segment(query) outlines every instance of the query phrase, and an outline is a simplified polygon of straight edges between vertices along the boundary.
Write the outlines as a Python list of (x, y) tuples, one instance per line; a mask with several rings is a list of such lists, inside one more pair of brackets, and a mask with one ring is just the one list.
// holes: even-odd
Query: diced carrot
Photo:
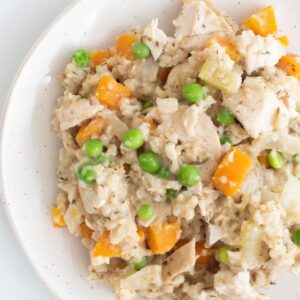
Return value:
[(253, 159), (243, 152), (237, 148), (233, 147), (227, 153), (218, 167), (212, 179), (213, 186), (221, 191), (228, 196), (233, 196), (238, 190), (251, 168), (253, 163)]
[(214, 250), (211, 248), (207, 248), (204, 246), (204, 242), (197, 242), (196, 245), (196, 255), (200, 256), (197, 259), (196, 264), (199, 265), (205, 265), (207, 264), (213, 259), (214, 255)]
[(82, 238), (91, 238), (92, 233), (93, 233), (92, 229), (91, 229), (85, 224), (81, 224), (80, 227), (80, 233)]
[(170, 73), (172, 68), (170, 67), (163, 67), (165, 68), (160, 67), (158, 72), (157, 77), (162, 83), (165, 83), (166, 82), (168, 77)]
[(120, 83), (119, 83), (112, 77), (108, 75), (104, 75), (100, 79), (96, 93), (96, 96), (100, 103), (107, 105), (110, 109), (114, 109), (115, 110), (119, 108), (119, 102), (122, 98), (126, 97), (128, 98), (132, 97), (132, 94), (130, 90), (126, 87)]
[(108, 50), (103, 50), (101, 51), (93, 51), (91, 54), (91, 59), (94, 65), (98, 65), (103, 63), (109, 58), (113, 56), (113, 52)]
[(144, 230), (142, 227), (138, 227), (137, 232), (138, 236), (139, 234), (140, 239), (140, 243), (143, 244), (145, 242), (146, 238)]
[(93, 250), (92, 251), (92, 256), (95, 257), (99, 256), (108, 257), (120, 257), (122, 254), (122, 248), (118, 245), (114, 245), (110, 243), (109, 234), (109, 233), (106, 229), (96, 244)]
[(227, 54), (229, 55), (231, 59), (235, 61), (238, 60), (239, 56), (239, 53), (235, 46), (230, 40), (219, 36), (215, 36), (207, 42), (207, 47), (209, 47), (215, 42), (216, 42), (225, 49)]
[(134, 59), (134, 56), (132, 50), (133, 45), (138, 41), (138, 39), (135, 35), (126, 33), (118, 37), (117, 38), (115, 42), (116, 51), (119, 55), (128, 59)]
[(296, 55), (292, 54), (287, 54), (287, 55), (282, 57), (277, 65), (277, 67), (281, 69), (287, 73), (288, 75), (293, 76), (300, 80), (300, 57)]
[(65, 219), (64, 221), (64, 216), (60, 210), (56, 207), (52, 208), (52, 214), (53, 226), (57, 228), (62, 228), (66, 226)]
[(85, 142), (89, 139), (94, 136), (99, 136), (102, 134), (104, 127), (104, 120), (100, 118), (97, 118), (92, 120), (87, 123), (83, 124), (80, 128), (76, 136), (76, 140), (79, 146), (82, 147)]
[(289, 45), (289, 40), (288, 36), (281, 36), (276, 39), (281, 42), (282, 45), (287, 46)]
[(260, 10), (252, 15), (247, 19), (244, 21), (244, 25), (251, 29), (255, 34), (263, 36), (267, 36), (270, 34), (276, 34), (278, 30), (276, 18), (273, 6), (270, 5)]
[(163, 224), (156, 225), (152, 225), (147, 228), (147, 232), (146, 237), (149, 248), (151, 249), (154, 254), (163, 254), (169, 251), (174, 247), (178, 240), (179, 240), (181, 231), (180, 228), (180, 224), (177, 220), (172, 222), (162, 223)]

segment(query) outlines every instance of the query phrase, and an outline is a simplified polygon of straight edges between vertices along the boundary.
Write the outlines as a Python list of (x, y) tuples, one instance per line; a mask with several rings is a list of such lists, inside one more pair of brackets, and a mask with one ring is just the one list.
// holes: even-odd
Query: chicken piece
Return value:
[(249, 138), (249, 133), (238, 124), (234, 123), (226, 128), (226, 134), (229, 136), (231, 141), (233, 145), (236, 145)]
[(223, 16), (213, 10), (204, 1), (195, 0), (186, 2), (181, 13), (177, 19), (173, 21), (175, 28), (175, 37), (180, 40), (182, 38), (187, 36), (200, 35), (205, 35), (215, 33), (226, 32), (232, 35), (233, 31), (232, 28), (228, 24)]
[(162, 273), (162, 277), (164, 281), (169, 281), (175, 277), (176, 276), (184, 272), (186, 272), (190, 270), (194, 267), (196, 260), (195, 243), (195, 239), (192, 239), (192, 240), (177, 250), (171, 255), (167, 258), (163, 264)]
[(150, 56), (150, 58), (143, 60), (137, 60), (133, 63), (132, 68), (130, 75), (130, 79), (131, 78), (144, 82), (154, 82), (156, 81), (159, 67), (157, 63)]
[(297, 115), (296, 110), (296, 104), (299, 103), (299, 82), (296, 77), (286, 75), (285, 73), (280, 70), (276, 68), (270, 68), (262, 72), (262, 77), (264, 77), (269, 88), (276, 93), (277, 97), (281, 100), (289, 112), (291, 119)]
[(127, 125), (117, 117), (115, 113), (108, 109), (105, 109), (101, 115), (101, 116), (104, 120), (106, 124), (108, 124), (106, 128), (106, 131), (109, 131), (111, 135), (115, 136), (121, 141), (123, 137), (124, 134), (128, 129)]
[(102, 199), (104, 197), (100, 197), (101, 193), (101, 187), (85, 187), (83, 188), (79, 187), (79, 191), (80, 197), (82, 201), (84, 209), (89, 213), (92, 214), (97, 212), (97, 208), (103, 206), (104, 202)]
[(250, 149), (253, 156), (258, 156), (263, 150), (270, 149), (276, 149), (281, 152), (283, 153), (290, 154), (292, 155), (296, 153), (300, 153), (300, 138), (288, 134), (288, 133), (278, 131), (280, 132), (276, 132), (268, 133), (262, 135), (252, 143)]
[(223, 238), (225, 234), (223, 229), (219, 226), (212, 224), (208, 224), (206, 239), (207, 245), (210, 247), (214, 245), (217, 242)]
[(179, 47), (189, 53), (191, 53), (194, 51), (200, 51), (204, 49), (207, 45), (207, 43), (210, 39), (214, 37), (214, 34), (206, 34), (208, 35), (194, 36), (188, 36), (183, 38), (179, 43)]
[(250, 74), (260, 68), (269, 67), (273, 67), (278, 63), (280, 59), (286, 52), (283, 45), (277, 40), (272, 36), (263, 37), (256, 35), (251, 31), (243, 31), (241, 35), (236, 38), (236, 44), (240, 54), (244, 61), (245, 69), (248, 74)]
[[(256, 138), (262, 133), (272, 131), (275, 127), (275, 118), (279, 110), (287, 112), (287, 111), (282, 102), (278, 99), (273, 91), (267, 86), (262, 77), (252, 77), (254, 78), (247, 77), (237, 94), (230, 96), (224, 96), (224, 105), (231, 110), (242, 124), (251, 137)], [(287, 128), (287, 122), (281, 124), (281, 126)]]
[(60, 124), (61, 131), (63, 131), (80, 124), (84, 121), (93, 117), (102, 109), (102, 106), (97, 103), (92, 103), (86, 99), (81, 99), (80, 96), (76, 96), (71, 94), (66, 94), (61, 105), (55, 110), (56, 116)]
[(158, 119), (158, 123), (161, 123), (156, 130), (157, 134), (169, 136), (171, 132), (174, 137), (176, 144), (178, 140), (181, 142), (181, 149), (185, 152), (181, 155), (185, 162), (192, 162), (196, 161), (201, 162), (208, 158), (218, 159), (221, 154), (221, 146), (217, 130), (210, 118), (203, 110), (205, 108), (194, 105), (190, 106), (182, 105), (178, 107), (178, 100), (174, 98), (157, 99), (157, 108), (155, 109)]
[(150, 49), (154, 60), (157, 60), (162, 53), (164, 48), (167, 43), (169, 39), (168, 38), (164, 32), (158, 28), (158, 20), (157, 18), (152, 20), (150, 24), (144, 30), (142, 38), (144, 42)]
[(231, 270), (220, 270), (214, 277), (214, 286), (216, 290), (220, 295), (221, 299), (240, 300), (266, 300), (266, 298), (255, 291), (255, 289), (251, 286), (250, 281), (250, 276), (249, 272), (245, 271), (237, 273)]
[(256, 162), (251, 169), (248, 174), (244, 181), (240, 187), (239, 192), (242, 195), (250, 195), (248, 196), (255, 194), (260, 187), (261, 187), (261, 183), (263, 182), (263, 178), (261, 169), (258, 163)]
[(164, 99), (158, 98), (156, 102), (157, 102), (157, 107), (158, 111), (162, 116), (165, 115), (171, 114), (177, 112), (179, 107), (178, 102), (179, 101), (175, 98), (168, 98)]
[(139, 271), (129, 276), (124, 279), (121, 279), (120, 284), (120, 288), (129, 290), (134, 291), (144, 290), (153, 288), (162, 284), (162, 279), (161, 275), (162, 271), (162, 267), (159, 265), (151, 265), (145, 267)]
[(221, 152), (221, 146), (217, 130), (212, 121), (211, 118), (198, 107), (196, 105), (192, 105), (184, 110), (180, 118), (173, 121), (177, 124), (176, 132), (177, 132), (182, 143), (195, 143), (198, 147), (199, 153), (204, 151), (212, 157), (216, 159), (220, 158)]

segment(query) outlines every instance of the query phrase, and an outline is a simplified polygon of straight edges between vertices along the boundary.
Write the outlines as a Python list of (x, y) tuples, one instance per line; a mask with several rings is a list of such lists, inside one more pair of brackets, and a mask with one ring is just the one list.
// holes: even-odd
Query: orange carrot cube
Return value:
[(118, 245), (114, 245), (110, 243), (109, 233), (106, 229), (96, 244), (93, 250), (92, 251), (92, 256), (95, 257), (101, 256), (106, 257), (120, 257), (122, 254), (122, 248)]
[(253, 159), (245, 153), (238, 149), (233, 147), (227, 153), (218, 167), (212, 179), (213, 186), (223, 192), (226, 196), (231, 196), (235, 195), (251, 168), (253, 164)]
[(138, 41), (138, 38), (135, 36), (131, 34), (126, 33), (116, 38), (115, 45), (117, 54), (123, 57), (131, 60), (135, 58), (134, 57), (132, 50), (133, 45)]
[(281, 69), (287, 73), (288, 75), (293, 76), (300, 80), (300, 57), (296, 55), (292, 54), (288, 54), (288, 55), (282, 57), (277, 65), (277, 67)]
[(103, 50), (101, 51), (93, 51), (91, 54), (91, 59), (94, 65), (98, 65), (103, 63), (109, 58), (113, 56), (113, 52), (108, 50), (107, 51)]
[(205, 265), (209, 263), (213, 258), (214, 256), (214, 252), (212, 248), (206, 248), (204, 244), (204, 242), (197, 242), (196, 245), (196, 253), (198, 256), (196, 263), (198, 265)]
[(125, 97), (129, 98), (133, 96), (130, 90), (122, 84), (117, 82), (114, 78), (108, 75), (104, 75), (100, 79), (96, 93), (96, 97), (99, 101), (101, 103), (106, 105), (111, 109), (117, 110), (119, 107), (119, 103), (121, 99)]
[(177, 221), (173, 221), (175, 222), (170, 222), (164, 223), (157, 225), (152, 225), (147, 228), (147, 233), (146, 237), (149, 248), (151, 249), (154, 254), (163, 254), (169, 251), (174, 247), (178, 240), (179, 240), (181, 231), (180, 228), (180, 223)]
[(251, 29), (255, 34), (263, 36), (267, 36), (270, 34), (276, 34), (278, 30), (278, 28), (275, 14), (273, 6), (270, 5), (260, 10), (249, 17), (249, 18), (244, 21), (244, 25)]
[(99, 136), (102, 134), (104, 127), (104, 120), (100, 118), (96, 118), (87, 123), (83, 124), (80, 128), (76, 136), (76, 140), (79, 146), (82, 147), (85, 142), (89, 139), (94, 136)]

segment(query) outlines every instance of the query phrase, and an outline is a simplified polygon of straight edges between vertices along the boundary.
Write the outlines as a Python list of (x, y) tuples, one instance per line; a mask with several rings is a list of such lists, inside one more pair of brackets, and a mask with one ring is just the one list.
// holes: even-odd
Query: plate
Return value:
[[(98, 283), (90, 283), (86, 280), (88, 260), (88, 256), (81, 244), (66, 231), (54, 229), (51, 225), (50, 210), (57, 191), (55, 173), (57, 157), (58, 141), (50, 126), (52, 111), (55, 100), (63, 92), (55, 78), (63, 69), (73, 50), (79, 47), (86, 47), (90, 49), (100, 49), (113, 43), (114, 37), (132, 25), (138, 24), (145, 25), (154, 17), (158, 17), (161, 25), (168, 33), (172, 33), (171, 21), (179, 12), (181, 5), (180, 0), (146, 0), (142, 1), (132, 0), (83, 0), (76, 1), (60, 15), (38, 41), (25, 60), (13, 83), (6, 103), (5, 114), (2, 119), (1, 156), (1, 191), (5, 209), (12, 227), (29, 260), (46, 285), (51, 289), (58, 299), (71, 300), (90, 299), (114, 299), (112, 291)], [(300, 51), (300, 43), (298, 37), (297, 20), (300, 4), (297, 0), (281, 1), (243, 0), (218, 0), (218, 4), (237, 20), (241, 20), (256, 10), (272, 2), (276, 8), (282, 34), (288, 34), (292, 43), (290, 51)], [(291, 300), (299, 299), (300, 289), (295, 276), (284, 274), (275, 286), (270, 289), (271, 299), (277, 300), (285, 298)]]

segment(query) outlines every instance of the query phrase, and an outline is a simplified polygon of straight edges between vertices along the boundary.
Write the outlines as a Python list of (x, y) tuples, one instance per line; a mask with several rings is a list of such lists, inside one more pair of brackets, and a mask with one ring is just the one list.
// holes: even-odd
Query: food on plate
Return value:
[(279, 273), (286, 271), (300, 272), (300, 98), (299, 88), (300, 60), (298, 55), (287, 53), (288, 37), (276, 35), (278, 31), (274, 8), (270, 5), (253, 14), (239, 25), (208, 0), (184, 0), (182, 11), (173, 22), (175, 30), (174, 36), (168, 36), (159, 26), (156, 18), (144, 28), (134, 28), (115, 38), (115, 44), (107, 49), (79, 49), (74, 52), (61, 77), (64, 93), (57, 99), (54, 110), (53, 126), (62, 143), (58, 158), (57, 175), (60, 192), (52, 209), (53, 227), (66, 229), (76, 237), (80, 238), (90, 256), (89, 269), (92, 277), (113, 285), (117, 299), (252, 300), (267, 299), (260, 289), (276, 282)]

